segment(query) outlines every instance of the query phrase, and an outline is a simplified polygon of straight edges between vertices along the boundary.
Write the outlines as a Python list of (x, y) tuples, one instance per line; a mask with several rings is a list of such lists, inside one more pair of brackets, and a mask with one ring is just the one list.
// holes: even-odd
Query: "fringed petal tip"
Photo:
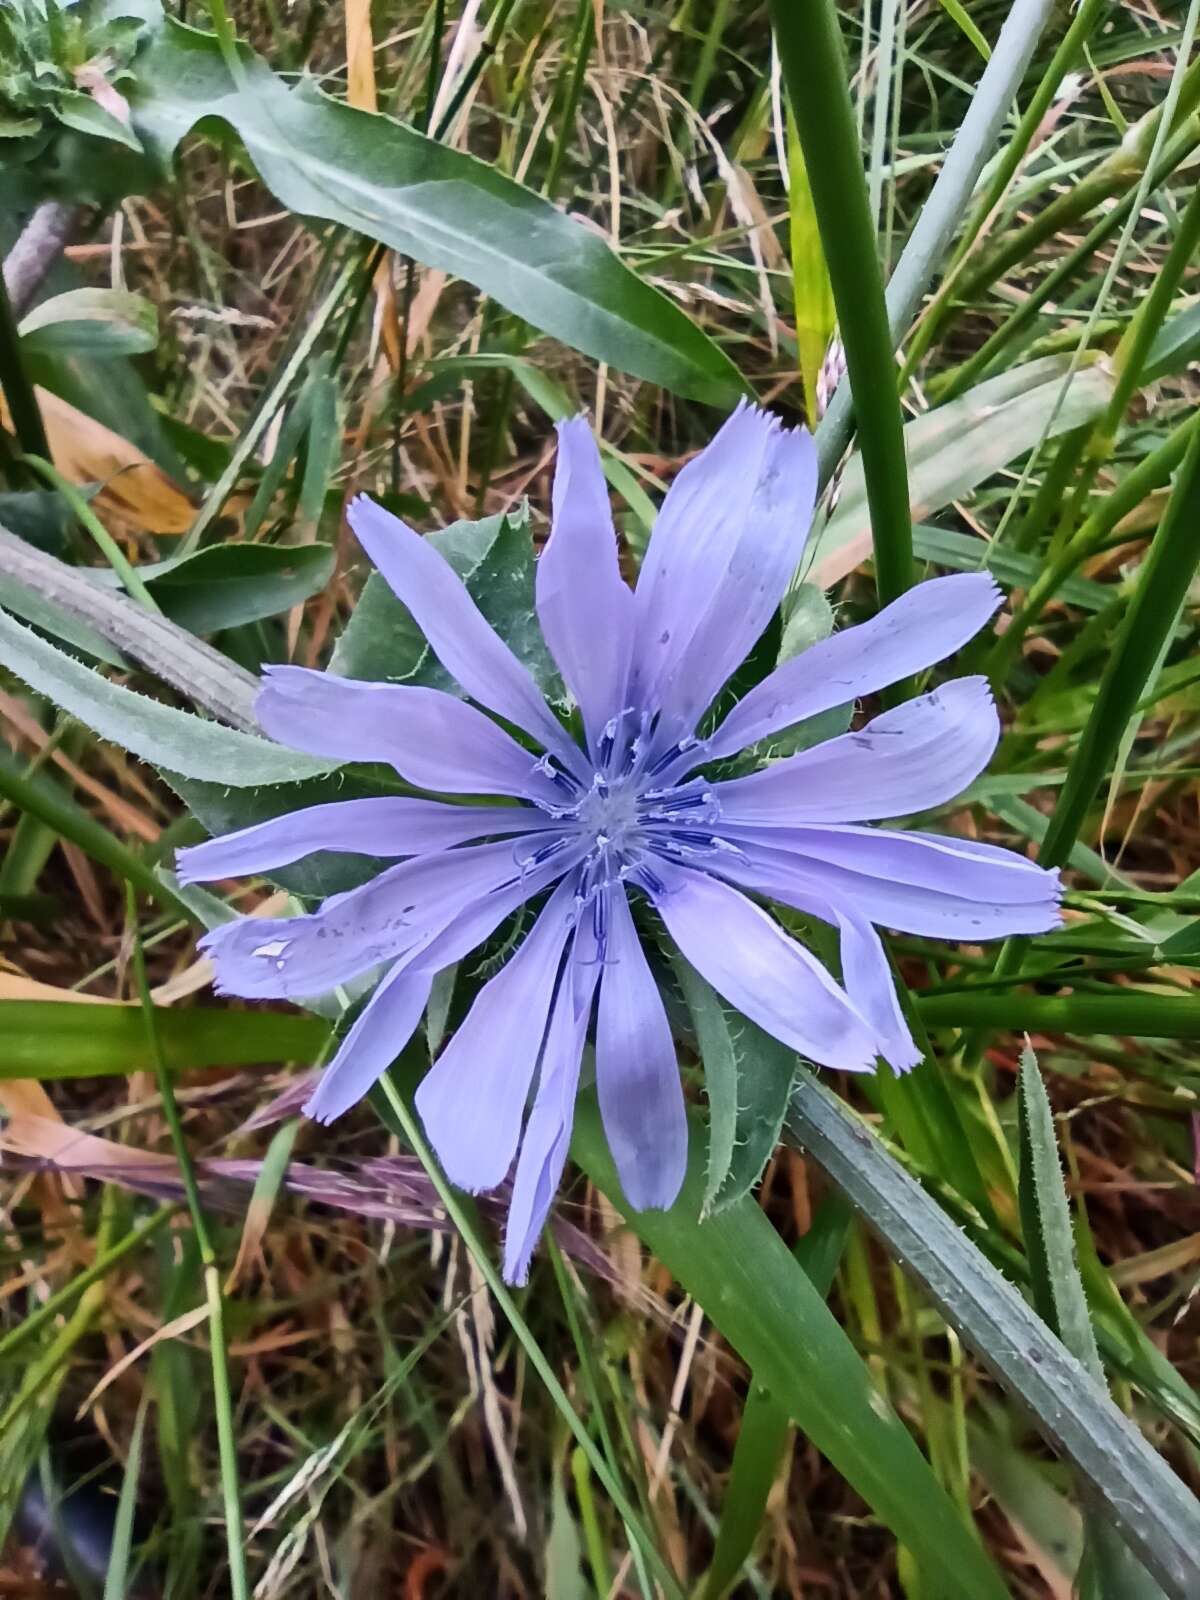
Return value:
[(211, 877), (204, 869), (204, 845), (189, 847), (182, 847), (176, 850), (174, 867), (175, 875), (181, 885), (186, 887), (198, 883), (213, 881)]

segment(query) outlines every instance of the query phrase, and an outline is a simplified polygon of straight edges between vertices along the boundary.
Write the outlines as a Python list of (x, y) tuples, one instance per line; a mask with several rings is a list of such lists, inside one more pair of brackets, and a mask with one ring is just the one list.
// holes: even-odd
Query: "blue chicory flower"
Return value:
[[(864, 826), (951, 801), (986, 767), (1000, 724), (984, 678), (962, 678), (886, 711), (858, 730), (720, 782), (702, 770), (815, 715), (877, 691), (949, 656), (990, 620), (1001, 595), (987, 574), (954, 575), (919, 584), (868, 622), (833, 635), (775, 669), (707, 734), (697, 732), (715, 698), (769, 623), (798, 564), (815, 505), (816, 465), (812, 439), (745, 405), (674, 481), (657, 520), (636, 589), (624, 583), (597, 446), (582, 418), (560, 425), (551, 537), (536, 566), (536, 605), (542, 633), (582, 716), (583, 746), (571, 737), (440, 554), (410, 528), (363, 496), (348, 511), (354, 532), (471, 702), (427, 687), (357, 681), (290, 666), (268, 668), (256, 711), (266, 734), (299, 750), (349, 761), (390, 763), (411, 786), (444, 793), (509, 797), (509, 805), (467, 806), (416, 797), (363, 798), (301, 810), (179, 853), (185, 882), (269, 871), (323, 849), (402, 859), (361, 888), (329, 898), (315, 914), (271, 921), (243, 917), (206, 935), (219, 991), (258, 999), (320, 996), (380, 966), (386, 970), (305, 1108), (327, 1123), (360, 1099), (415, 1032), (436, 974), (485, 941), (520, 906), (550, 891), (526, 939), (484, 987), (420, 1086), (416, 1103), (428, 1136), (451, 1180), (471, 1192), (499, 1186), (516, 1160), (505, 1242), (505, 1275), (521, 1283), (564, 1168), (584, 1043), (595, 1012), (595, 1072), (604, 1126), (625, 1194), (633, 1208), (669, 1207), (684, 1178), (688, 1130), (672, 1032), (635, 926), (630, 900), (647, 899), (684, 956), (732, 1006), (814, 1063), (869, 1072), (879, 1056), (903, 1073), (920, 1059), (899, 1005), (876, 926), (969, 942), (1048, 930), (1059, 924), (1057, 877), (1011, 851), (962, 839)], [(842, 984), (771, 918), (763, 899), (799, 908), (839, 930)], [(542, 752), (535, 756), (479, 707), (521, 730)]]

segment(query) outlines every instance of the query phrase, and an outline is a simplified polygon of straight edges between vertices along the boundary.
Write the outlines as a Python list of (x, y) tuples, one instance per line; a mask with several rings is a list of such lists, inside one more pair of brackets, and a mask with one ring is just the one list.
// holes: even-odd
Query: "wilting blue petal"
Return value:
[[(421, 954), (465, 911), (481, 911), (483, 924), (494, 910), (496, 922), (558, 875), (569, 863), (554, 861), (523, 872), (516, 866), (511, 840), (413, 858), (385, 871), (366, 885), (328, 899), (315, 914), (283, 919), (242, 918), (212, 930), (199, 943), (215, 962), (217, 991), (252, 998), (304, 998), (325, 994), (379, 964), (402, 956), (411, 961)], [(457, 958), (447, 954), (443, 965)]]
[(544, 1039), (574, 905), (573, 883), (561, 884), (512, 958), (477, 994), (469, 1012), (416, 1091), (416, 1105), (428, 1137), (448, 1176), (460, 1187), (472, 1193), (493, 1188), (503, 1180), (516, 1152), (526, 1103)]
[(481, 838), (544, 829), (551, 820), (535, 808), (464, 806), (406, 796), (384, 796), (332, 802), (291, 812), (176, 852), (176, 871), (183, 884), (263, 873), (287, 865), (319, 850), (391, 858), (436, 852)]
[(659, 991), (642, 950), (621, 883), (604, 892), (610, 897), (607, 921), (607, 952), (601, 975), (596, 1028), (596, 1075), (598, 1095), (606, 1135), (627, 1200), (637, 1209), (669, 1207), (678, 1195), (686, 1171), (688, 1138), (686, 1114), (675, 1047)]
[(433, 973), (407, 970), (397, 967), (382, 980), (346, 1035), (332, 1061), (326, 1066), (314, 1091), (304, 1106), (304, 1114), (319, 1122), (329, 1123), (362, 1099), (405, 1046), (416, 1029), (429, 998)]
[(869, 1070), (876, 1054), (874, 1034), (819, 962), (781, 929), (767, 913), (736, 890), (709, 875), (656, 860), (654, 868), (658, 884), (650, 894), (672, 938), (686, 958), (728, 1002), (781, 1041), (822, 1065), (856, 1071)]
[(851, 1000), (874, 1030), (879, 1052), (897, 1073), (903, 1073), (918, 1065), (922, 1058), (900, 1008), (893, 976), (879, 934), (867, 919), (853, 914), (838, 913), (836, 918), (840, 933), (840, 951), (843, 981)]
[(561, 797), (550, 779), (535, 768), (535, 759), (486, 715), (451, 695), (430, 688), (365, 682), (291, 666), (265, 667), (265, 682), (254, 707), (261, 727), (271, 737), (295, 749), (350, 761), (386, 761), (411, 783), (425, 789), (455, 793), (503, 794), (555, 802)]
[(714, 785), (724, 821), (737, 825), (783, 826), (799, 823), (871, 821), (917, 812), (953, 799), (984, 769), (999, 740), (1000, 725), (986, 679), (973, 677), (954, 680), (929, 694), (907, 702), (875, 718), (860, 730), (837, 737), (747, 776)]
[(739, 407), (701, 456), (683, 468), (670, 489), (657, 519), (639, 578), (633, 668), (636, 702), (647, 709), (663, 709), (662, 736), (666, 743), (688, 732), (770, 621), (800, 560), (812, 515), (817, 483), (815, 449), (806, 431), (782, 431), (776, 419), (752, 407)]
[(346, 519), (395, 595), (407, 608), (443, 666), (470, 697), (529, 733), (565, 759), (578, 762), (577, 750), (553, 715), (529, 673), (484, 618), (463, 583), (435, 547), (378, 504), (361, 494), (351, 503)]
[(510, 1283), (521, 1284), (527, 1280), (531, 1257), (560, 1181), (570, 1140), (582, 1053), (590, 1010), (590, 999), (600, 970), (594, 962), (572, 962), (572, 970), (561, 984), (552, 1012), (543, 1048), (538, 1089), (521, 1143), (504, 1237), (504, 1276)]
[[(718, 866), (723, 876), (778, 901), (809, 911), (814, 897), (845, 908), (879, 925), (922, 936), (968, 942), (1047, 931), (1060, 925), (1056, 874), (1020, 874), (1029, 887), (1029, 899), (996, 904), (941, 888), (936, 870), (923, 882), (906, 881), (886, 873), (886, 858), (864, 848), (861, 871), (789, 849), (771, 848), (751, 839), (749, 830), (736, 836), (745, 853), (742, 857), (722, 856)], [(914, 851), (902, 845), (896, 858), (909, 879), (916, 878)], [(757, 839), (766, 839), (772, 830), (762, 830)]]
[(536, 566), (536, 600), (541, 631), (580, 709), (593, 752), (606, 723), (624, 708), (633, 623), (634, 597), (620, 574), (608, 493), (595, 440), (585, 419), (577, 418), (558, 424), (558, 456), (554, 481), (552, 532)]
[(693, 760), (725, 757), (805, 719), (868, 695), (941, 661), (960, 648), (985, 625), (1003, 599), (1000, 591), (989, 574), (954, 574), (916, 585), (867, 622), (834, 634), (780, 666), (744, 696)]

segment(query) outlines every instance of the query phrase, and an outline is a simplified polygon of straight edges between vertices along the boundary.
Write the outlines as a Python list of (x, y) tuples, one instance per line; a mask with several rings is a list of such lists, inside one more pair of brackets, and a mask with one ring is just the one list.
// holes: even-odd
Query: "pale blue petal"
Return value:
[(291, 812), (176, 852), (176, 871), (183, 884), (265, 873), (322, 850), (389, 858), (431, 853), (482, 838), (545, 829), (551, 822), (544, 812), (532, 808), (461, 806), (420, 798), (384, 796), (333, 802)]
[(469, 1012), (416, 1091), (416, 1105), (428, 1137), (451, 1181), (472, 1193), (496, 1187), (505, 1178), (516, 1151), (526, 1104), (543, 1042), (574, 905), (573, 883), (561, 884), (512, 958), (477, 994)]
[(411, 1039), (427, 1003), (432, 982), (432, 973), (407, 971), (397, 967), (382, 980), (348, 1032), (332, 1061), (326, 1066), (315, 1089), (304, 1106), (304, 1113), (315, 1121), (328, 1124), (362, 1099)]
[(647, 710), (661, 709), (660, 740), (667, 744), (690, 731), (768, 624), (803, 553), (815, 501), (817, 478), (815, 448), (805, 430), (784, 431), (770, 415), (745, 405), (733, 414), (703, 453), (680, 472), (666, 498), (654, 528), (638, 582), (633, 663), (634, 701)]
[(531, 1258), (559, 1184), (570, 1141), (583, 1047), (590, 1013), (590, 1000), (600, 970), (595, 963), (572, 960), (572, 971), (561, 985), (552, 1012), (541, 1059), (538, 1089), (521, 1144), (504, 1238), (504, 1276), (509, 1283), (522, 1284), (527, 1281)]
[(781, 826), (803, 823), (872, 821), (921, 811), (956, 798), (987, 765), (999, 739), (1000, 725), (985, 677), (953, 680), (937, 690), (881, 714), (864, 727), (767, 766), (761, 771), (713, 786), (723, 821), (732, 825)]
[[(214, 961), (216, 991), (251, 998), (305, 998), (325, 994), (376, 966), (402, 956), (407, 964), (428, 953), (440, 936), (463, 920), (465, 931), (496, 925), (508, 912), (545, 887), (571, 865), (569, 852), (524, 871), (517, 865), (511, 840), (419, 857), (390, 868), (365, 885), (327, 900), (316, 914), (283, 919), (242, 918), (212, 930), (199, 943)], [(448, 953), (439, 964), (448, 964), (458, 957)]]
[(552, 532), (536, 566), (536, 602), (542, 633), (580, 710), (593, 753), (607, 722), (624, 708), (633, 625), (634, 595), (620, 575), (608, 492), (596, 443), (586, 420), (581, 417), (558, 424), (558, 457), (554, 481)]
[(346, 515), (350, 526), (398, 599), (404, 604), (445, 669), (471, 698), (527, 732), (582, 771), (578, 750), (549, 709), (529, 672), (487, 622), (462, 582), (435, 547), (380, 505), (361, 495), (352, 502)]
[(671, 936), (685, 957), (730, 1004), (805, 1057), (826, 1066), (855, 1071), (871, 1069), (876, 1052), (873, 1032), (818, 960), (785, 933), (763, 909), (729, 886), (710, 875), (656, 860), (650, 894)]
[(430, 688), (365, 682), (291, 666), (265, 667), (264, 684), (254, 707), (261, 727), (272, 738), (292, 748), (348, 761), (387, 762), (412, 784), (425, 789), (455, 793), (502, 794), (556, 803), (563, 797), (530, 754), (482, 712), (451, 695)]
[(858, 915), (837, 911), (835, 915), (840, 932), (840, 951), (843, 981), (850, 999), (875, 1031), (879, 1053), (897, 1073), (905, 1073), (920, 1063), (922, 1056), (914, 1041), (899, 1005), (894, 978), (878, 933), (868, 920)]
[(819, 713), (857, 700), (934, 665), (959, 649), (984, 627), (1003, 599), (1001, 592), (989, 574), (977, 573), (946, 576), (916, 585), (867, 622), (831, 635), (774, 670), (738, 703), (692, 761), (725, 757)]
[(687, 1120), (676, 1051), (660, 994), (641, 947), (623, 887), (618, 883), (608, 892), (607, 951), (601, 977), (596, 1026), (596, 1071), (598, 1095), (605, 1131), (626, 1198), (635, 1209), (667, 1208), (676, 1200), (686, 1172), (688, 1140)]
[(1039, 904), (1051, 909), (1057, 905), (1061, 890), (1058, 872), (1046, 869), (1018, 853), (996, 846), (947, 835), (846, 824), (729, 828), (728, 836), (734, 843), (751, 844), (793, 854), (801, 866), (814, 860), (881, 880), (993, 905)]
[[(1031, 897), (1020, 901), (995, 903), (941, 889), (935, 858), (931, 875), (926, 882), (907, 881), (873, 868), (886, 865), (865, 851), (861, 871), (789, 849), (771, 847), (761, 842), (774, 830), (762, 830), (755, 839), (747, 829), (734, 837), (744, 856), (722, 855), (718, 870), (734, 882), (776, 900), (809, 911), (814, 899), (840, 906), (873, 923), (920, 936), (970, 942), (1048, 931), (1060, 925), (1057, 878), (1053, 873), (1027, 876)], [(903, 870), (913, 879), (912, 853), (906, 849)]]

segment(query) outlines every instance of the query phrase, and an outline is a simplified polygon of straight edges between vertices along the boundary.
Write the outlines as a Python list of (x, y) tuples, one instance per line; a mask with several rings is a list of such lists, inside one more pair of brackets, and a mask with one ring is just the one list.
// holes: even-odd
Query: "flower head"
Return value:
[[(506, 1275), (522, 1282), (564, 1166), (585, 1039), (594, 1019), (597, 1088), (604, 1125), (626, 1196), (635, 1208), (670, 1206), (685, 1174), (688, 1128), (672, 1035), (632, 914), (639, 901), (652, 904), (679, 950), (730, 1004), (816, 1064), (868, 1071), (880, 1056), (902, 1073), (920, 1059), (899, 1007), (876, 925), (971, 942), (1057, 926), (1058, 879), (1015, 853), (954, 838), (864, 826), (952, 800), (986, 766), (999, 736), (998, 718), (983, 679), (962, 678), (877, 716), (864, 727), (737, 777), (712, 777), (712, 766), (810, 717), (881, 689), (952, 654), (989, 620), (1001, 596), (987, 575), (955, 575), (920, 584), (868, 622), (830, 637), (775, 669), (706, 734), (705, 714), (775, 613), (803, 550), (816, 496), (815, 451), (808, 435), (742, 406), (670, 488), (634, 590), (623, 582), (599, 452), (582, 419), (560, 425), (551, 537), (537, 565), (536, 606), (543, 635), (579, 708), (584, 741), (574, 741), (436, 549), (365, 496), (348, 513), (355, 533), (471, 702), (426, 687), (360, 682), (294, 667), (270, 668), (256, 707), (263, 730), (287, 745), (326, 757), (391, 763), (410, 785), (442, 793), (504, 797), (507, 804), (461, 805), (405, 795), (315, 806), (181, 852), (180, 872), (187, 882), (269, 870), (324, 849), (399, 859), (365, 886), (327, 900), (315, 914), (268, 922), (244, 917), (206, 936), (221, 991), (256, 998), (318, 996), (378, 967), (384, 974), (305, 1108), (327, 1122), (360, 1099), (415, 1032), (437, 972), (464, 957), (524, 903), (548, 895), (523, 943), (481, 991), (416, 1093), (419, 1114), (450, 1179), (472, 1192), (499, 1186), (517, 1159), (505, 1245)], [(762, 899), (798, 908), (839, 930), (842, 984), (763, 909)], [(536, 750), (504, 730), (485, 710), (518, 729)]]

